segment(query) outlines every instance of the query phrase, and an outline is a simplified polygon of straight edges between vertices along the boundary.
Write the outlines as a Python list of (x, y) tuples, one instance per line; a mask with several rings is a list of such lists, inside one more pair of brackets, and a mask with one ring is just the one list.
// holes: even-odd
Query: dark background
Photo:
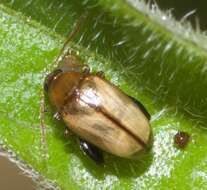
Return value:
[(162, 10), (171, 9), (172, 7), (173, 11), (172, 12), (176, 19), (180, 20), (181, 18), (189, 12), (193, 10), (196, 10), (196, 12), (187, 19), (192, 23), (192, 24), (195, 28), (195, 22), (196, 18), (198, 18), (200, 23), (200, 26), (202, 30), (206, 30), (207, 28), (207, 1), (205, 0), (156, 0), (157, 3)]

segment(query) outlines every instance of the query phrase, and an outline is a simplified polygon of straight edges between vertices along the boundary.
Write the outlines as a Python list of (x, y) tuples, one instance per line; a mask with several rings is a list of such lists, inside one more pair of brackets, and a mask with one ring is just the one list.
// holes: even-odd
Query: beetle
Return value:
[(78, 56), (73, 54), (68, 54), (62, 58), (60, 66), (48, 75), (47, 76), (44, 83), (44, 89), (49, 98), (49, 101), (53, 106), (70, 131), (71, 131), (79, 137), (80, 145), (81, 149), (93, 160), (97, 163), (103, 163), (102, 149), (104, 151), (120, 157), (132, 159), (141, 151), (147, 149), (151, 142), (152, 134), (149, 121), (150, 121), (150, 115), (143, 105), (137, 100), (127, 95), (116, 86), (107, 80), (105, 78), (102, 72), (92, 73), (87, 65), (82, 64)]

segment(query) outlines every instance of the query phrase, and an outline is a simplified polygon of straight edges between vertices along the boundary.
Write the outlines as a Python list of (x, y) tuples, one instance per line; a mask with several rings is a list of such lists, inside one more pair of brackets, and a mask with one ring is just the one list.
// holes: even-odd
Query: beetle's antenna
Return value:
[[(47, 159), (48, 157), (48, 151), (46, 141), (46, 135), (45, 118), (45, 101), (44, 92), (42, 89), (40, 97), (40, 119), (41, 137), (41, 144), (43, 151), (44, 156), (43, 154), (44, 159)], [(77, 22), (75, 24), (73, 30), (69, 33), (67, 38), (65, 42), (58, 55), (53, 63), (53, 66), (57, 66), (58, 62), (65, 50), (65, 49), (70, 42), (74, 37), (80, 30), (81, 27), (88, 15), (88, 12), (84, 13), (86, 14), (81, 15)]]
[(48, 158), (48, 151), (46, 141), (46, 132), (45, 121), (44, 123), (45, 119), (45, 99), (43, 90), (41, 91), (40, 104), (40, 120), (41, 136), (41, 145), (43, 152), (43, 158), (46, 159)]
[(80, 17), (77, 22), (76, 22), (72, 31), (70, 32), (69, 33), (67, 38), (63, 46), (60, 51), (58, 56), (56, 58), (54, 62), (55, 67), (56, 65), (59, 61), (59, 60), (64, 52), (65, 50), (65, 49), (70, 42), (79, 31), (80, 31), (81, 27), (88, 16), (88, 12), (87, 12), (82, 15)]

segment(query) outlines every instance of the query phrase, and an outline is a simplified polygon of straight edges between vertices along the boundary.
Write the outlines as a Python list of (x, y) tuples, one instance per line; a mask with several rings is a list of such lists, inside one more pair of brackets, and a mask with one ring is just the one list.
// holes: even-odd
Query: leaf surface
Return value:
[[(202, 34), (194, 32), (187, 24), (183, 26), (161, 12), (156, 8), (150, 10), (143, 2), (129, 0), (125, 2), (120, 0), (110, 1), (63, 1), (54, 0), (38, 1), (9, 1), (3, 0), (0, 9), (0, 92), (1, 96), (0, 103), (0, 137), (2, 146), (15, 152), (17, 158), (24, 161), (46, 178), (54, 182), (62, 189), (178, 189), (201, 189), (206, 186), (207, 166), (206, 162), (207, 158), (206, 109), (207, 103), (206, 76), (206, 37)], [(73, 28), (74, 24), (81, 15), (86, 13), (88, 15), (84, 25), (71, 43), (69, 49), (75, 51), (85, 63), (89, 64), (94, 71), (102, 70), (106, 73), (106, 77), (128, 94), (140, 100), (147, 108), (152, 116), (151, 125), (154, 136), (154, 141), (152, 150), (146, 154), (142, 155), (138, 161), (129, 161), (105, 154), (105, 166), (97, 166), (80, 151), (75, 136), (68, 139), (64, 138), (64, 125), (53, 118), (53, 113), (47, 101), (46, 124), (47, 133), (46, 137), (49, 159), (43, 160), (41, 144), (41, 136), (39, 125), (40, 94), (45, 75), (51, 70), (53, 61), (58, 54), (64, 42), (64, 38)], [(188, 132), (191, 140), (185, 150), (180, 150), (175, 147), (173, 141), (174, 135), (180, 130)]]

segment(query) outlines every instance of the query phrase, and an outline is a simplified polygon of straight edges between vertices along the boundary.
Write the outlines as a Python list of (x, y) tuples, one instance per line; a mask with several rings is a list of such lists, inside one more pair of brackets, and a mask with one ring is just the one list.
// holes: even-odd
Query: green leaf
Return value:
[[(63, 189), (179, 189), (203, 189), (207, 184), (206, 178), (207, 174), (207, 157), (206, 150), (207, 136), (206, 132), (207, 94), (206, 86), (207, 82), (206, 68), (206, 36), (198, 31), (193, 31), (189, 24), (182, 24), (174, 21), (172, 17), (163, 13), (156, 7), (151, 8), (142, 1), (102, 0), (98, 1), (94, 0), (77, 1), (73, 0), (17, 1), (11, 1), (3, 0), (0, 9), (0, 90), (1, 94), (0, 105), (0, 138), (2, 147), (15, 153), (15, 157), (30, 166), (42, 176)], [(49, 159), (44, 160), (41, 145), (41, 132), (39, 126), (40, 95), (44, 78), (47, 72), (51, 70), (53, 61), (60, 50), (69, 31), (73, 29), (74, 24), (80, 16), (88, 12), (88, 17), (80, 31), (73, 40), (69, 48), (74, 51), (88, 64), (95, 70), (102, 70), (106, 73), (106, 77), (128, 94), (140, 100), (147, 108), (152, 116), (151, 125), (154, 136), (153, 148), (149, 153), (142, 155), (138, 161), (130, 161), (105, 154), (105, 165), (97, 166), (80, 151), (75, 138), (65, 139), (63, 133), (65, 124), (55, 121), (53, 113), (47, 101), (46, 126), (47, 133), (46, 138)], [(191, 136), (190, 141), (185, 150), (180, 150), (175, 147), (173, 141), (174, 135), (180, 130), (188, 132)]]

